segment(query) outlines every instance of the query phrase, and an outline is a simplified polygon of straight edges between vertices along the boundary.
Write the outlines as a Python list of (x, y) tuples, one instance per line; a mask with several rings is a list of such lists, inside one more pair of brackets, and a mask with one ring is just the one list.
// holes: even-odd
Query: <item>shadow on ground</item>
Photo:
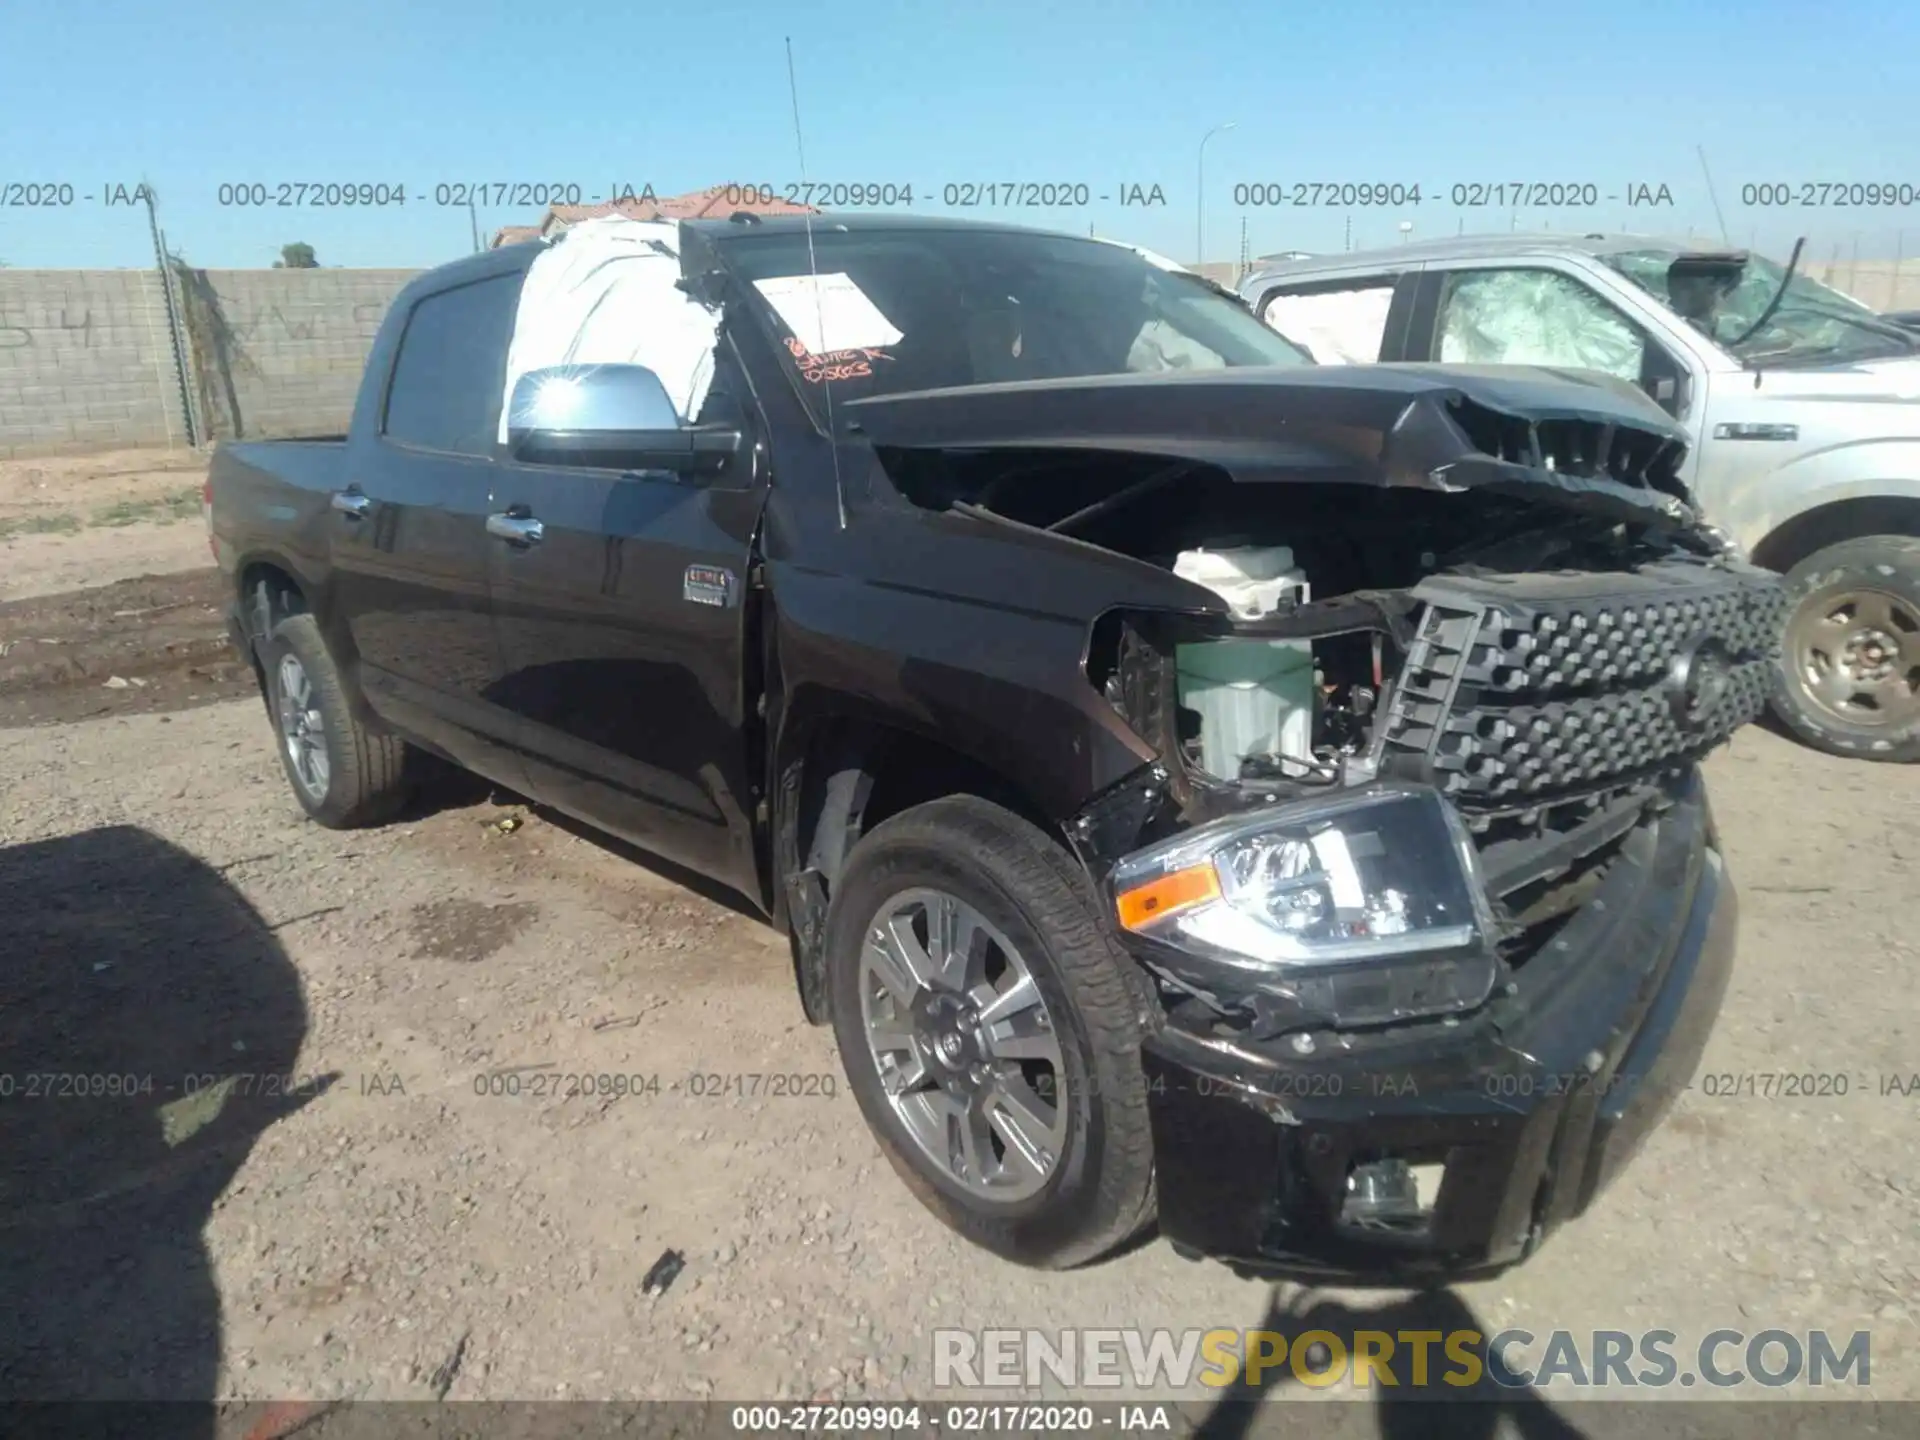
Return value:
[[(264, 1130), (323, 1091), (330, 1079), (294, 1082), (307, 1016), (296, 972), (265, 922), (215, 868), (140, 828), (110, 827), (0, 850), (0, 906), (8, 941), (0, 971), (0, 1314), (0, 1401), (197, 1401), (141, 1414), (137, 1429), (144, 1435), (210, 1435), (221, 1346), (220, 1300), (202, 1233), (216, 1201)], [(102, 1432), (101, 1416), (11, 1408), (4, 1428), (13, 1434)]]
[[(1461, 1331), (1493, 1334), (1458, 1294), (1440, 1288), (1374, 1306), (1360, 1307), (1318, 1297), (1313, 1292), (1278, 1286), (1260, 1327), (1284, 1337), (1289, 1361), (1298, 1341), (1307, 1345), (1308, 1373), (1325, 1368), (1330, 1355), (1314, 1353), (1319, 1331), (1334, 1337), (1351, 1357), (1357, 1332), (1384, 1332), (1394, 1343), (1382, 1362), (1394, 1383), (1376, 1375), (1366, 1390), (1351, 1390), (1343, 1375), (1340, 1394), (1372, 1395), (1370, 1401), (1336, 1400), (1307, 1409), (1262, 1401), (1298, 1398), (1272, 1393), (1303, 1385), (1290, 1362), (1250, 1385), (1244, 1376), (1196, 1426), (1192, 1434), (1204, 1440), (1239, 1440), (1243, 1437), (1311, 1434), (1324, 1437), (1375, 1436), (1390, 1440), (1585, 1440), (1589, 1432), (1568, 1420), (1539, 1393), (1508, 1375), (1503, 1385), (1483, 1372), (1471, 1385), (1445, 1384), (1446, 1375), (1464, 1376), (1463, 1367), (1448, 1360), (1441, 1337)], [(1425, 1375), (1414, 1366), (1418, 1346), (1401, 1341), (1405, 1332), (1424, 1332), (1435, 1337), (1426, 1348)]]

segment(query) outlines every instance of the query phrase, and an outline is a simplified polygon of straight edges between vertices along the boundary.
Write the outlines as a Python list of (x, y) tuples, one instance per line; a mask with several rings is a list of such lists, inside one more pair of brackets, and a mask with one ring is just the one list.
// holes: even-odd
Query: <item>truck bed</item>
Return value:
[(230, 572), (243, 565), (249, 552), (268, 542), (319, 569), (326, 561), (325, 523), (332, 493), (345, 487), (346, 439), (331, 437), (322, 439), (280, 440), (223, 444), (214, 452), (209, 471), (210, 526), (217, 560)]

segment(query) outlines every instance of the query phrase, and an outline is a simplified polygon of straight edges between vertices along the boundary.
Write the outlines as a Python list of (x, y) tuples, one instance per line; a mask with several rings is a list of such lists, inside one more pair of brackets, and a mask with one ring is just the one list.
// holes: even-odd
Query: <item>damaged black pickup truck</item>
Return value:
[(606, 220), (448, 265), (412, 282), (383, 324), (345, 440), (229, 445), (213, 460), (209, 515), (238, 645), (257, 669), (292, 792), (317, 821), (348, 827), (392, 814), (422, 753), (446, 758), (743, 892), (788, 934), (806, 1016), (833, 1025), (851, 1087), (882, 1148), (924, 1203), (976, 1242), (1025, 1263), (1059, 1267), (1100, 1256), (1153, 1222), (1180, 1250), (1294, 1278), (1411, 1283), (1484, 1275), (1525, 1257), (1615, 1174), (1689, 1079), (1730, 977), (1736, 908), (1697, 762), (1760, 711), (1784, 604), (1775, 579), (1726, 553), (1674, 478), (1682, 443), (1657, 408), (1597, 376), (1416, 366), (1316, 367), (1219, 289), (1144, 252), (1100, 241), (943, 220), (739, 218), (679, 225)]

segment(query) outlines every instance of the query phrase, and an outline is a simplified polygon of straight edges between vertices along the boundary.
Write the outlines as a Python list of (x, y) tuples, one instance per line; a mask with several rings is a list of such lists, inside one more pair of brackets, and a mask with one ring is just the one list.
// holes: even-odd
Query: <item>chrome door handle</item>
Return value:
[(485, 526), (488, 534), (522, 546), (539, 543), (544, 537), (543, 523), (531, 517), (500, 513), (487, 516)]
[(333, 493), (330, 500), (331, 508), (353, 519), (363, 518), (371, 507), (372, 503), (370, 499), (356, 489), (351, 489)]

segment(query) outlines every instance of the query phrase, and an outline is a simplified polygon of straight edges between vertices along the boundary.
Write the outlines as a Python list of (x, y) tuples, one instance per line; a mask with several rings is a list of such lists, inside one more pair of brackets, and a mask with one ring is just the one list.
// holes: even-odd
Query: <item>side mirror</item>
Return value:
[(1643, 363), (1640, 388), (1667, 413), (1679, 419), (1686, 411), (1690, 402), (1690, 376), (1683, 363), (1666, 351), (1664, 347), (1649, 341)]
[(741, 429), (729, 426), (690, 426), (683, 424), (658, 375), (641, 364), (562, 365), (528, 372), (516, 381), (508, 409), (508, 445), (513, 458), (535, 463), (669, 471), (681, 474), (716, 474), (725, 470), (743, 444)]

